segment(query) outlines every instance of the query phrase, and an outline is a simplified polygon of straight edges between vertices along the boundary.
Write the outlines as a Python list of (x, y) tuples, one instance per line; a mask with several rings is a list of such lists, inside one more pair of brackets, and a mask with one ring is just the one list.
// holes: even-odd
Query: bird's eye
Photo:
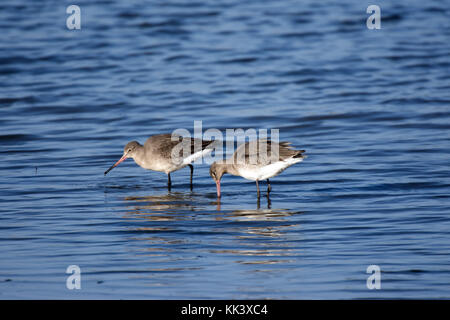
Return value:
[(131, 152), (131, 148), (127, 150), (129, 151), (127, 152)]

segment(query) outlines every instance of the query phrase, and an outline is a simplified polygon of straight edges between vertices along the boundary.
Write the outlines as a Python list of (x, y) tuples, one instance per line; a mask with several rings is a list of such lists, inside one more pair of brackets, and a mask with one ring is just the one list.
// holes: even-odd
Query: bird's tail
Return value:
[(304, 150), (296, 150), (295, 149), (296, 153), (293, 157), (294, 158), (300, 158), (304, 159), (307, 158), (307, 155), (303, 153), (307, 152)]

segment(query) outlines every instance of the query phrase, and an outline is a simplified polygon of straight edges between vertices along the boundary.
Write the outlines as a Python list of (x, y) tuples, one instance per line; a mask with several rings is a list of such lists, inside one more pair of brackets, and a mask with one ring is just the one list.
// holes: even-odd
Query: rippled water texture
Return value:
[[(94, 298), (183, 299), (262, 299), (450, 298), (449, 174), (450, 142), (450, 9), (448, 1), (423, 1), (381, 2), (381, 30), (367, 30), (367, 1), (149, 1), (75, 1), (81, 7), (81, 30), (66, 29), (68, 1), (3, 1), (0, 6), (0, 197), (0, 299)], [(217, 202), (214, 183), (205, 164), (196, 166), (193, 192), (189, 188), (189, 168), (172, 173), (173, 189), (168, 193), (165, 174), (143, 170), (129, 159), (104, 177), (103, 172), (121, 156), (124, 145), (131, 140), (145, 141), (148, 136), (184, 127), (192, 132), (195, 119), (202, 122), (204, 128), (280, 129), (280, 139), (291, 141), (295, 147), (307, 150), (308, 158), (272, 179), (271, 205), (264, 196), (258, 208), (254, 182), (226, 175), (222, 182), (222, 202)], [(67, 266), (76, 264), (81, 270), (81, 290), (66, 289)], [(378, 265), (381, 270), (381, 289), (369, 290), (366, 285), (368, 265)]]

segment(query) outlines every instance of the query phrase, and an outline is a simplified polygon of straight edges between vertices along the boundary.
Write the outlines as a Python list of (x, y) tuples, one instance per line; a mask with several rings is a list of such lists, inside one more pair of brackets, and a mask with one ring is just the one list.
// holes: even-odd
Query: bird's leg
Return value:
[(272, 208), (271, 207), (270, 193), (272, 188), (271, 187), (269, 179), (267, 179), (267, 186), (268, 184), (267, 191), (267, 201), (268, 209)]
[(170, 192), (171, 188), (171, 177), (169, 172), (168, 174), (168, 189)]
[(272, 191), (272, 187), (270, 186), (270, 182), (268, 178), (267, 181), (267, 209), (270, 209), (271, 202), (270, 201), (270, 191)]
[(190, 170), (190, 188), (192, 191), (193, 187), (193, 172), (194, 168), (192, 164), (189, 164)]
[(260, 193), (258, 180), (256, 180), (257, 193), (257, 197), (259, 200), (260, 196)]

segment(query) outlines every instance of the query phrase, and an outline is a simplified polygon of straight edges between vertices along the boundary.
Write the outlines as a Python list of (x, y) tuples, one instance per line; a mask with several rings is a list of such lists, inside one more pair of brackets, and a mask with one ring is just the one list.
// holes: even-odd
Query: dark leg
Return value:
[(268, 209), (272, 208), (271, 207), (271, 202), (270, 197), (271, 187), (269, 179), (267, 179), (267, 193)]
[(193, 171), (194, 169), (193, 165), (189, 164), (190, 170), (190, 188), (192, 191), (193, 187)]
[(256, 180), (257, 193), (257, 197), (259, 200), (260, 196), (260, 193), (258, 180)]
[(171, 186), (171, 180), (170, 173), (168, 173), (168, 188), (170, 192)]

